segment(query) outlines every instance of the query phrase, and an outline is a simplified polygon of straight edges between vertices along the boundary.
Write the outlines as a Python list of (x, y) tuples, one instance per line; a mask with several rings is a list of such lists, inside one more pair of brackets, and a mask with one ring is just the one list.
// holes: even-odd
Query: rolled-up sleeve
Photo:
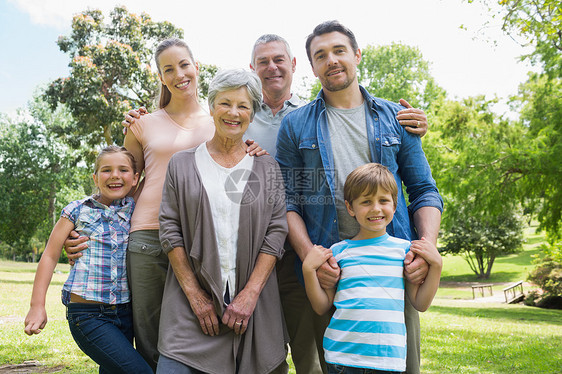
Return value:
[[(286, 218), (286, 214), (285, 191), (282, 183), (267, 183), (264, 185), (276, 186), (267, 192), (267, 204), (273, 204), (271, 218), (259, 253), (264, 253), (269, 254), (281, 259), (284, 254), (284, 244), (288, 231), (288, 226)], [(272, 162), (271, 170), (267, 173), (269, 178), (273, 177), (277, 181), (282, 181), (283, 176), (277, 163)]]
[(184, 247), (184, 243), (180, 218), (178, 192), (176, 186), (178, 169), (173, 156), (168, 165), (163, 190), (159, 216), (159, 236), (164, 253), (170, 252), (173, 248), (180, 247)]
[(432, 176), (430, 167), (424, 152), (423, 152), (421, 140), (419, 136), (413, 135), (402, 129), (402, 143), (397, 156), (400, 174), (408, 195), (409, 201), (408, 209), (411, 215), (420, 208), (430, 206), (443, 211), (443, 200), (439, 193), (435, 181)]
[(294, 141), (295, 137), (292, 132), (290, 116), (286, 116), (283, 120), (278, 134), (276, 159), (281, 169), (281, 173), (285, 184), (286, 206), (286, 211), (294, 211), (302, 216), (302, 208), (299, 202), (299, 193), (296, 188), (294, 170), (303, 170), (303, 161), (299, 153), (298, 144)]

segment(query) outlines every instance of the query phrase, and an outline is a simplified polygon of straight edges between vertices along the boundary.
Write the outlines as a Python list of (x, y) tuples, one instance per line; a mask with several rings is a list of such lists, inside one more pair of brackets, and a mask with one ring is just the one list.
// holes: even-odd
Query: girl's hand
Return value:
[(46, 311), (44, 307), (31, 307), (25, 319), (25, 326), (24, 330), (27, 335), (39, 334), (45, 326), (47, 322), (47, 316)]
[(415, 240), (411, 242), (410, 250), (417, 255), (421, 256), (428, 263), (430, 267), (435, 266), (442, 267), (442, 258), (437, 249), (431, 242), (422, 237), (420, 240)]
[(253, 140), (249, 139), (244, 142), (248, 145), (248, 147), (246, 151), (249, 155), (253, 156), (257, 156), (268, 155), (270, 154), (265, 150), (260, 147), (258, 143)]
[(256, 306), (259, 295), (245, 289), (238, 293), (231, 303), (228, 305), (222, 318), (222, 322), (232, 329), (233, 329), (236, 334), (240, 335), (246, 332), (249, 320), (253, 313)]

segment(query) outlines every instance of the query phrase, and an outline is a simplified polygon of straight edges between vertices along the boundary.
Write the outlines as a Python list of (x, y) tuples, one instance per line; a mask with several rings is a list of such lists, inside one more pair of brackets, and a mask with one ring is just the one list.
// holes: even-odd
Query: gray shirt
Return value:
[(289, 113), (306, 103), (293, 93), (291, 98), (284, 103), (283, 108), (273, 115), (271, 108), (264, 103), (262, 103), (261, 110), (256, 113), (244, 136), (244, 139), (251, 139), (256, 141), (260, 146), (260, 147), (269, 152), (272, 157), (275, 157), (276, 153), (276, 147), (277, 135), (283, 118)]
[(338, 221), (338, 228), (341, 240), (351, 238), (359, 232), (359, 226), (355, 218), (349, 215), (346, 208), (344, 200), (343, 191), (346, 178), (358, 165), (362, 165), (370, 162), (370, 154), (366, 127), (365, 106), (365, 102), (356, 108), (346, 109), (342, 109), (336, 108), (326, 105), (326, 110), (328, 126), (333, 153), (336, 180), (335, 189), (336, 206)]

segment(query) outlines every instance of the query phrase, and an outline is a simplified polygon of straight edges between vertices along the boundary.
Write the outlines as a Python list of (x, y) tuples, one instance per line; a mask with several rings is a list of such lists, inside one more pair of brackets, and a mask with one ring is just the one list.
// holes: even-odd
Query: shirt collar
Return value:
[[(116, 210), (121, 210), (127, 208), (131, 205), (133, 201), (131, 198), (125, 197), (124, 198), (116, 200), (115, 200), (111, 203), (110, 207), (112, 207)], [(86, 198), (85, 200), (85, 204), (86, 202), (94, 207), (102, 209), (106, 209), (109, 208), (105, 205), (99, 202), (95, 199), (96, 195), (91, 195)]]
[[(376, 111), (376, 107), (381, 105), (380, 104), (377, 98), (371, 95), (363, 86), (359, 85), (360, 90), (366, 102), (370, 103), (370, 107), (371, 109)], [(324, 97), (323, 89), (321, 89), (318, 94), (316, 99), (317, 103), (318, 101), (325, 109), (326, 105)]]

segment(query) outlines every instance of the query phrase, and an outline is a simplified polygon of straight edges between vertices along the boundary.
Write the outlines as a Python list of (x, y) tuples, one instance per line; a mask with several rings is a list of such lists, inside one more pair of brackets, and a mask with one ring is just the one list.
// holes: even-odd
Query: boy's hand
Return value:
[(442, 258), (434, 244), (422, 237), (421, 240), (414, 240), (411, 245), (410, 250), (416, 254), (416, 257), (421, 257), (431, 266), (442, 267)]
[(417, 256), (415, 252), (410, 250), (406, 255), (404, 262), (404, 275), (407, 281), (413, 284), (419, 285), (423, 283), (429, 271), (429, 266), (423, 257)]
[[(303, 264), (303, 272), (307, 269), (310, 271), (316, 271), (318, 280), (322, 288), (327, 289), (334, 288), (338, 281), (340, 276), (340, 269), (335, 259), (332, 254), (331, 250), (319, 245), (314, 245), (307, 255)], [(304, 267), (306, 262), (306, 268)]]
[(331, 250), (318, 245), (314, 245), (312, 249), (308, 253), (303, 263), (303, 269), (307, 269), (311, 271), (315, 271), (319, 269), (332, 255)]
[(47, 316), (46, 311), (44, 307), (31, 307), (25, 319), (25, 325), (24, 332), (28, 335), (39, 334), (45, 326), (47, 322)]

